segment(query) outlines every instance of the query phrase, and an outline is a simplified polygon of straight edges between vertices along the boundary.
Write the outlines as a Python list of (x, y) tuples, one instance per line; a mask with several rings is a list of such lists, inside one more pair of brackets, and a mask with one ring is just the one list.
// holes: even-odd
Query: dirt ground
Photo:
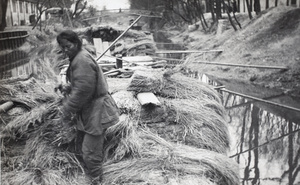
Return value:
[[(182, 33), (170, 32), (171, 38), (175, 43), (182, 43), (191, 49), (204, 50), (222, 49), (224, 52), (217, 54), (208, 54), (204, 56), (200, 54), (192, 54), (186, 62), (188, 67), (201, 73), (213, 76), (213, 78), (221, 82), (253, 85), (286, 93), (288, 95), (298, 99), (300, 98), (300, 63), (300, 8), (281, 6), (263, 11), (260, 15), (255, 15), (251, 21), (248, 17), (248, 14), (244, 13), (236, 14), (237, 18), (241, 25), (242, 29), (234, 31), (227, 18), (226, 20), (224, 15), (224, 25), (222, 29), (222, 34), (218, 33), (214, 34), (205, 34), (200, 25), (199, 29), (192, 32), (186, 31)], [(287, 67), (289, 70), (273, 69), (265, 69), (242, 67), (223, 66), (217, 65), (197, 64), (196, 61), (207, 61), (223, 63), (244, 64), (251, 65), (276, 66)]]

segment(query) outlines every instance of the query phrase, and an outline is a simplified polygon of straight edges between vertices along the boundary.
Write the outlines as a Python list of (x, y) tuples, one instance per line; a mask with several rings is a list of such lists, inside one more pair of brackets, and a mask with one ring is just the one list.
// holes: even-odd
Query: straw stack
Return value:
[[(224, 111), (218, 94), (208, 86), (187, 78), (176, 71), (152, 70), (136, 71), (126, 89), (114, 91), (113, 97), (121, 111), (120, 122), (106, 130), (105, 152), (103, 183), (104, 185), (119, 184), (170, 184), (212, 184), (239, 185), (238, 168), (237, 164), (226, 156), (229, 143), (227, 128), (224, 118)], [(55, 97), (49, 101), (41, 101), (23, 115), (17, 116), (9, 122), (5, 129), (8, 139), (18, 138), (26, 141), (22, 151), (24, 155), (13, 165), (18, 167), (4, 168), (7, 170), (2, 175), (2, 184), (90, 184), (90, 179), (85, 174), (85, 169), (80, 160), (74, 153), (74, 147), (75, 132), (68, 126), (64, 126), (59, 120), (59, 114), (57, 107), (61, 105), (60, 97), (48, 92), (50, 97)], [(137, 93), (150, 91), (157, 95), (162, 106), (150, 106), (142, 107), (136, 98)], [(60, 145), (62, 134), (67, 135), (70, 140)], [(21, 135), (25, 137), (16, 137)]]

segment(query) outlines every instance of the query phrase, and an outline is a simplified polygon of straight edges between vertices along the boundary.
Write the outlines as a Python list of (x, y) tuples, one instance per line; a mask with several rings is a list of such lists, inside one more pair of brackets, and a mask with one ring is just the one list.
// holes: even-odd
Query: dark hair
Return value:
[(64, 39), (75, 44), (77, 44), (78, 49), (81, 49), (82, 45), (82, 41), (81, 40), (75, 32), (71, 30), (66, 30), (62, 32), (56, 37), (58, 38), (56, 38), (58, 43), (60, 44), (63, 39)]

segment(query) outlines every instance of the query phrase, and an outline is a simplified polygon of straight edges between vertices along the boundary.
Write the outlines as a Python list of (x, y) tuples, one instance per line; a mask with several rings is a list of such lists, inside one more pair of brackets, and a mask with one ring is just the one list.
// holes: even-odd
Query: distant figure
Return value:
[(70, 90), (67, 96), (65, 96), (61, 110), (62, 114), (61, 120), (65, 124), (72, 124), (76, 125), (78, 138), (82, 138), (83, 139), (76, 144), (82, 147), (81, 148), (82, 158), (88, 170), (88, 174), (92, 177), (93, 184), (98, 184), (102, 179), (103, 147), (105, 130), (119, 121), (119, 111), (113, 99), (108, 91), (108, 85), (101, 69), (91, 55), (86, 50), (82, 48), (82, 42), (76, 33), (70, 30), (67, 30), (60, 33), (57, 37), (57, 41), (63, 52), (69, 57), (70, 63), (66, 73), (67, 80), (70, 84)]

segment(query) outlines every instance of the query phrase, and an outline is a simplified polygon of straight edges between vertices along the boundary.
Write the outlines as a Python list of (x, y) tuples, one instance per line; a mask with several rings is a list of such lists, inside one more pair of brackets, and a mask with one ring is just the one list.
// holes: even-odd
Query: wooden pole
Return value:
[(264, 143), (259, 145), (243, 151), (230, 156), (228, 157), (231, 158), (232, 158), (242, 154), (253, 150), (261, 147), (265, 145), (270, 144), (270, 143), (278, 140), (290, 135), (295, 134), (295, 133), (300, 131), (300, 129), (296, 129), (298, 130), (295, 130), (286, 134), (284, 134), (280, 136), (277, 138), (272, 139)]
[(223, 50), (159, 50), (154, 53), (159, 54), (170, 54), (185, 53), (201, 53), (216, 52), (223, 52)]
[[(244, 103), (243, 103), (231, 106), (232, 107), (225, 107), (226, 110), (230, 110), (236, 108), (245, 106), (256, 102), (257, 101), (249, 101)], [(268, 100), (280, 97), (285, 95), (285, 93), (282, 93), (280, 94), (268, 97), (263, 98), (261, 99)]]
[(152, 58), (163, 60), (173, 61), (184, 62), (184, 59), (178, 59), (170, 58), (160, 57), (156, 57), (152, 56)]
[[(192, 62), (195, 63), (199, 63), (213, 65), (231, 66), (237, 67), (241, 67), (256, 68), (270, 69), (274, 69), (289, 70), (289, 68), (284, 66), (269, 66), (255, 65), (251, 65), (235, 64), (226, 63), (210, 62), (199, 61), (197, 62)], [(152, 57), (154, 58), (164, 60), (172, 61), (176, 61), (183, 62), (183, 59), (168, 58), (160, 57)]]
[(113, 41), (107, 49), (95, 60), (97, 61), (103, 56), (104, 56), (107, 51), (122, 37), (135, 23), (139, 21), (139, 19), (143, 16), (140, 15), (126, 30), (117, 38)]
[(300, 109), (292, 107), (277, 103), (266, 100), (259, 98), (258, 98), (251, 96), (247, 95), (232, 91), (228, 90), (229, 89), (221, 88), (223, 89), (219, 89), (222, 91), (234, 94), (240, 96), (254, 100), (265, 103), (280, 107), (285, 108), (296, 111), (300, 112)]
[(273, 69), (280, 69), (287, 70), (290, 68), (283, 66), (270, 66), (254, 65), (239, 64), (225, 63), (212, 62), (202, 61), (199, 61), (195, 62), (192, 63), (198, 63), (212, 65), (218, 65), (229, 66), (240, 67), (255, 68)]

